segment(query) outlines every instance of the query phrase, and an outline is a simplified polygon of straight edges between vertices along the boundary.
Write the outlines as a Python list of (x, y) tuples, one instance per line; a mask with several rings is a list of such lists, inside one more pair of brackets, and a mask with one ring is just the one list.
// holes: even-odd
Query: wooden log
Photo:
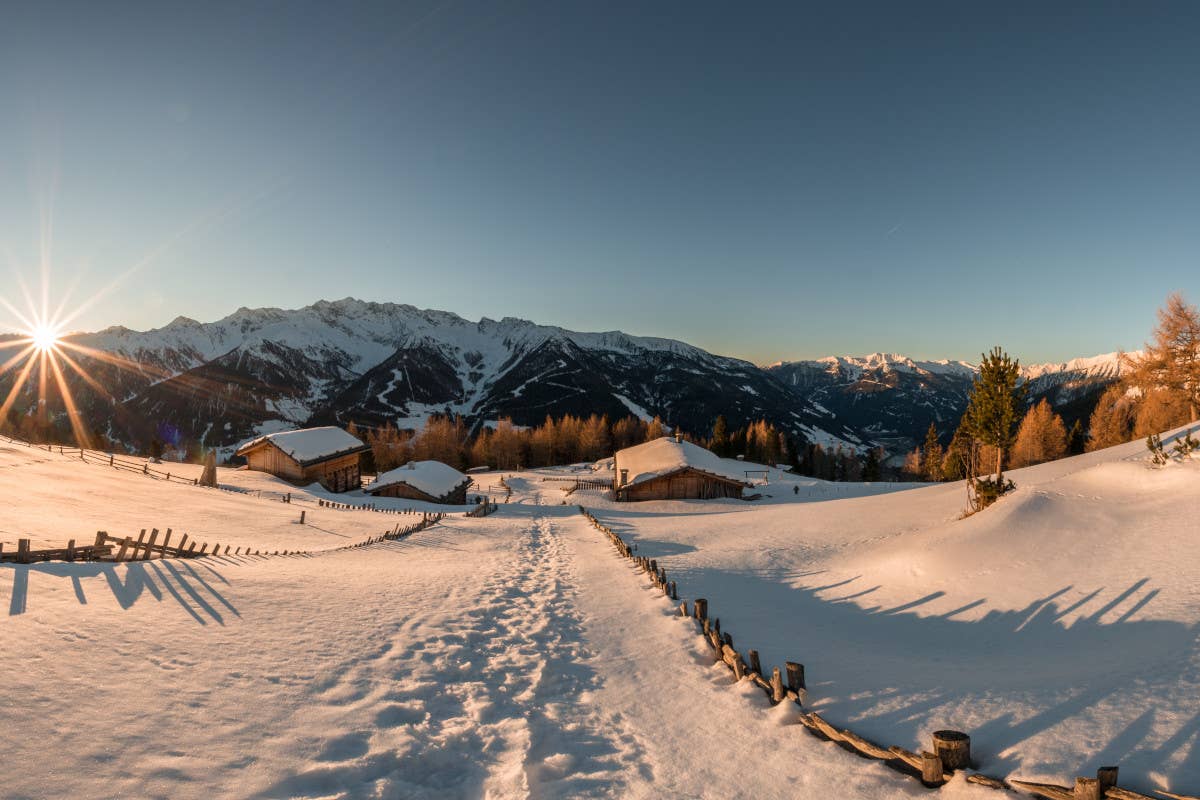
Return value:
[(923, 762), (920, 756), (899, 746), (893, 745), (888, 748), (889, 753), (895, 758), (907, 764), (915, 770), (920, 772), (923, 766)]
[(98, 531), (95, 539), (94, 546), (101, 546), (105, 544), (107, 537), (106, 531)]
[(870, 757), (885, 760), (890, 760), (892, 756), (887, 749), (858, 735), (847, 729), (840, 730), (842, 740), (852, 746), (859, 752)]
[(758, 651), (750, 648), (747, 653), (750, 671), (761, 675), (762, 671)]
[[(1108, 791), (1108, 797), (1118, 800), (1151, 800), (1148, 796), (1117, 787), (1114, 787)], [(1200, 800), (1200, 796), (1178, 794), (1163, 790), (1155, 790), (1156, 794), (1160, 795), (1171, 800)]]
[(704, 598), (697, 598), (694, 602), (694, 614), (696, 619), (703, 620), (707, 620), (707, 600)]
[(944, 783), (942, 763), (940, 758), (936, 753), (925, 751), (921, 755), (921, 780), (923, 784), (929, 787), (938, 787)]
[(729, 632), (725, 632), (722, 636), (722, 640), (724, 644), (730, 647), (733, 647), (733, 638)]
[(780, 671), (777, 667), (773, 669), (771, 681), (772, 689), (772, 702), (777, 703), (782, 702), (785, 698), (785, 693), (782, 676)]
[(1053, 784), (1050, 784), (1013, 779), (1008, 782), (1030, 792), (1038, 794), (1051, 800), (1073, 800), (1074, 796), (1073, 789)]
[(952, 771), (969, 767), (971, 763), (970, 738), (967, 734), (952, 730), (938, 730), (932, 734), (933, 750), (941, 759), (946, 770)]
[(986, 786), (990, 788), (1001, 790), (1007, 790), (1008, 786), (1004, 781), (978, 773), (973, 773), (966, 776), (966, 781), (970, 783)]
[(785, 665), (787, 676), (787, 686), (789, 690), (797, 693), (806, 688), (805, 679), (804, 666), (797, 662), (786, 661)]
[(1099, 781), (1096, 777), (1076, 777), (1073, 795), (1074, 800), (1102, 800)]

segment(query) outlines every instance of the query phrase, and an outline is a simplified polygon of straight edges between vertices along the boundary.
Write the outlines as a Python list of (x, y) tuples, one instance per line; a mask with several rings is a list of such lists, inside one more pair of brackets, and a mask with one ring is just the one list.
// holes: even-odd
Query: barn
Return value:
[(342, 492), (360, 488), (360, 454), (368, 449), (367, 445), (341, 428), (328, 426), (285, 431), (263, 435), (239, 446), (235, 454), (246, 458), (249, 469), (271, 473), (297, 485), (307, 485), (316, 481), (329, 491)]
[(751, 485), (714, 453), (676, 436), (661, 438), (618, 451), (614, 458), (614, 495), (618, 501), (685, 499), (741, 498), (744, 489)]
[(466, 490), (472, 481), (470, 477), (441, 462), (435, 461), (414, 461), (382, 474), (364, 489), (366, 493), (379, 497), (401, 498), (446, 504), (466, 504)]

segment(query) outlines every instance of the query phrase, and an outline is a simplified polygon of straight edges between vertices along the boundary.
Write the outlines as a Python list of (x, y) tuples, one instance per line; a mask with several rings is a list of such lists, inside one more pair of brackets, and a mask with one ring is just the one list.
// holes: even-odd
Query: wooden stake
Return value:
[(1097, 779), (1099, 783), (1100, 797), (1104, 797), (1108, 789), (1116, 787), (1118, 780), (1119, 766), (1107, 766), (1098, 768), (1097, 773)]
[(18, 540), (17, 563), (25, 564), (30, 563), (30, 539), (24, 538)]
[(952, 730), (938, 730), (933, 733), (933, 750), (941, 759), (946, 770), (956, 770), (968, 768), (971, 762), (971, 740), (967, 734)]
[(707, 619), (707, 600), (704, 598), (697, 598), (694, 602), (694, 614), (695, 618), (703, 621)]
[(786, 696), (783, 684), (781, 673), (778, 668), (774, 668), (771, 679), (772, 693), (772, 702), (777, 703), (782, 702)]
[(797, 693), (806, 688), (804, 666), (796, 662), (787, 661), (785, 665), (787, 676), (787, 686), (789, 690)]
[(142, 560), (149, 560), (152, 556), (152, 551), (151, 549), (155, 544), (158, 534), (158, 529), (154, 527), (151, 531), (150, 536), (142, 556)]
[(66, 561), (71, 562), (75, 562), (76, 554), (75, 539), (70, 539), (66, 549)]
[(1098, 778), (1081, 777), (1077, 777), (1075, 783), (1073, 796), (1074, 800), (1102, 800), (1102, 796), (1100, 790), (1100, 783)]
[(116, 557), (115, 559), (117, 562), (124, 560), (127, 550), (133, 542), (130, 536), (126, 536), (122, 542)]
[(927, 786), (932, 787), (940, 786), (944, 783), (942, 764), (940, 757), (935, 753), (926, 751), (921, 753), (921, 782)]
[(749, 663), (749, 667), (751, 672), (761, 675), (762, 671), (758, 651), (753, 649), (747, 651), (747, 656)]

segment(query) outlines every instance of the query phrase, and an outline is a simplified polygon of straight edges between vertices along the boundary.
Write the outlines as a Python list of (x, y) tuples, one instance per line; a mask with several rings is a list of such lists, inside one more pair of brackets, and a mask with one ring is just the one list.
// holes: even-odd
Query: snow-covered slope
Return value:
[(1122, 784), (1145, 792), (1160, 788), (1193, 795), (1200, 787), (1200, 555), (1195, 541), (1200, 510), (1200, 459), (1155, 468), (1147, 462), (1144, 443), (1133, 443), (1012, 472), (1018, 490), (984, 512), (961, 520), (965, 499), (962, 482), (891, 492), (886, 485), (834, 485), (775, 475), (762, 505), (727, 502), (588, 503), (598, 515), (638, 545), (638, 554), (657, 559), (691, 596), (702, 596), (741, 646), (758, 648), (765, 664), (799, 659), (808, 669), (811, 703), (838, 727), (847, 726), (870, 739), (914, 748), (927, 745), (931, 731), (948, 727), (969, 732), (982, 771), (1067, 784), (1103, 765), (1120, 764)]

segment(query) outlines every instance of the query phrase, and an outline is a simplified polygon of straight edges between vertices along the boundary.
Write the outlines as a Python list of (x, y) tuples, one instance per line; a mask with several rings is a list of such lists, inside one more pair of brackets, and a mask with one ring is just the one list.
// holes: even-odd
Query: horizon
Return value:
[(970, 361), (998, 342), (1032, 364), (1142, 345), (1168, 292), (1200, 298), (1200, 194), (1200, 109), (1180, 100), (1200, 77), (1200, 7), (1173, 4), (1148, 15), (1135, 8), (1020, 3), (998, 8), (932, 3), (906, 7), (765, 6), (732, 14), (722, 5), (580, 8), (532, 1), (483, 14), (449, 3), (365, 4), (335, 11), (313, 4), (192, 9), (147, 3), (38, 5), (13, 10), (0, 34), (0, 92), (9, 111), (0, 123), (0, 241), (10, 273), (29, 287), (47, 279), (46, 304), (86, 304), (71, 328), (158, 328), (177, 316), (219, 320), (231, 306), (296, 308), (316, 297), (352, 296), (457, 312), (468, 318), (513, 316), (575, 330), (619, 330), (680, 341), (761, 364), (873, 350)]
[[(652, 335), (617, 329), (593, 330), (573, 329), (562, 325), (509, 315), (497, 317), (487, 315), (477, 318), (468, 317), (451, 309), (439, 309), (386, 300), (367, 300), (361, 297), (348, 296), (332, 300), (323, 298), (296, 307), (262, 306), (256, 307), (242, 306), (216, 319), (200, 320), (185, 314), (177, 314), (165, 323), (146, 328), (133, 328), (118, 322), (92, 329), (65, 329), (58, 333), (61, 338), (98, 334), (113, 329), (127, 330), (139, 334), (150, 333), (167, 328), (181, 320), (204, 325), (216, 324), (241, 312), (274, 311), (294, 312), (311, 308), (321, 303), (336, 304), (348, 301), (379, 305), (407, 306), (422, 312), (435, 312), (452, 314), (468, 323), (477, 324), (486, 319), (496, 322), (511, 319), (541, 327), (560, 328), (571, 333), (595, 334), (618, 333), (637, 338), (662, 339), (699, 347), (694, 343), (678, 337)], [(761, 362), (735, 354), (701, 348), (713, 355), (744, 360), (763, 368), (789, 363), (824, 360), (833, 358), (868, 359), (874, 356), (895, 356), (909, 359), (915, 362), (932, 362), (965, 363), (971, 366), (978, 366), (978, 360), (938, 355), (920, 354), (878, 349), (858, 353), (842, 352), (829, 352), (819, 355), (779, 359), (767, 362)], [(1059, 364), (1139, 351), (1141, 347), (1137, 348), (1105, 350), (1045, 361), (1028, 360), (1015, 353), (1009, 352), (1011, 356), (1025, 366), (1032, 367)], [(18, 336), (24, 333), (19, 327), (0, 327), (0, 336)]]

